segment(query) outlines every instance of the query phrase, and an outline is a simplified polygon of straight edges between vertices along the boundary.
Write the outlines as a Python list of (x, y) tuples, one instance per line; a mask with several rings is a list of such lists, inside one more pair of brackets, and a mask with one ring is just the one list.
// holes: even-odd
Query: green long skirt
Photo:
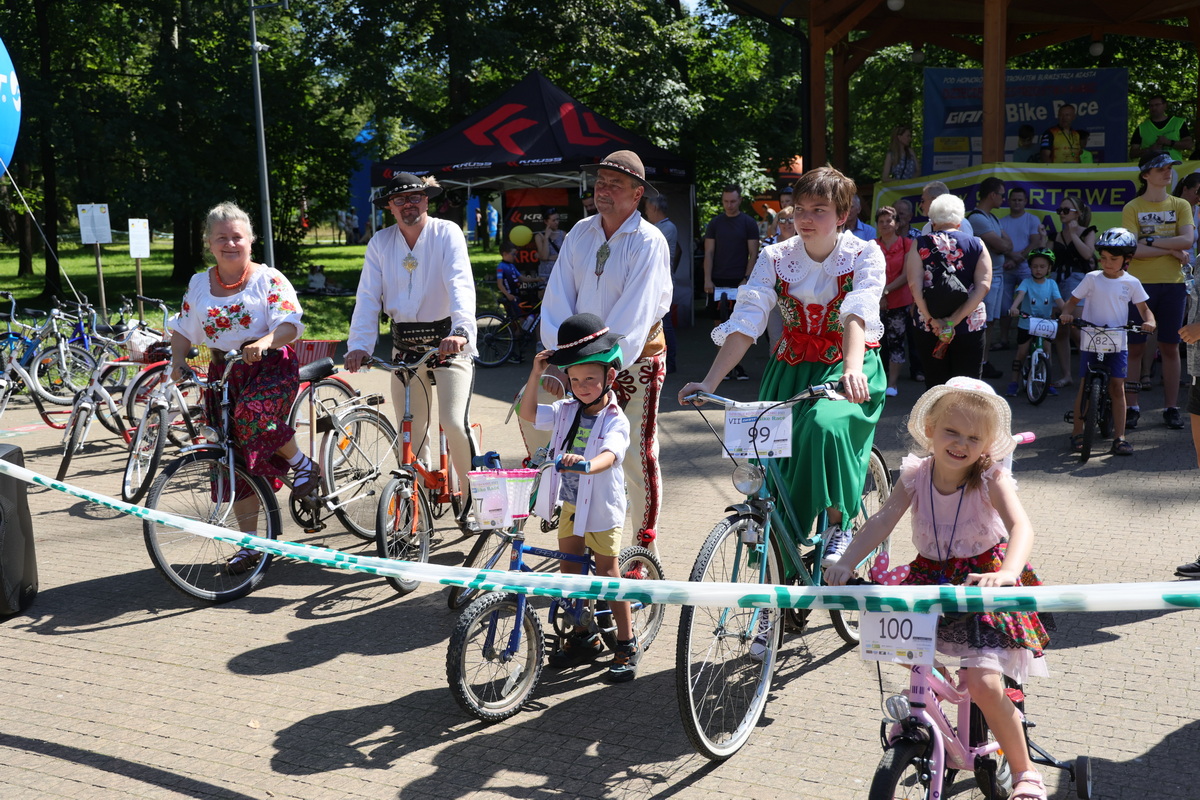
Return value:
[[(867, 403), (821, 400), (798, 403), (793, 408), (792, 457), (780, 461), (779, 466), (801, 528), (793, 535), (806, 536), (819, 514), (827, 508), (838, 508), (847, 520), (858, 514), (876, 426), (885, 400), (886, 374), (877, 348), (868, 348), (864, 357), (864, 373), (867, 379), (871, 398)], [(760, 400), (784, 400), (813, 385), (839, 379), (842, 373), (842, 363), (805, 362), (795, 366), (773, 359), (768, 366), (760, 386)]]

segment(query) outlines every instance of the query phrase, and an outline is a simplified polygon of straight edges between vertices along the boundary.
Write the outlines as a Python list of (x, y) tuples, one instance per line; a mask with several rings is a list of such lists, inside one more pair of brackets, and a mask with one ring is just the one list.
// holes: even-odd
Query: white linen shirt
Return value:
[(883, 254), (877, 243), (860, 239), (850, 232), (841, 232), (832, 253), (822, 262), (815, 262), (808, 255), (800, 236), (795, 236), (783, 242), (763, 248), (747, 283), (739, 290), (732, 318), (714, 328), (711, 337), (718, 346), (723, 345), (729, 333), (739, 332), (755, 340), (765, 331), (770, 311), (778, 304), (777, 282), (780, 278), (788, 283), (788, 294), (803, 305), (815, 304), (826, 305), (837, 295), (839, 281), (837, 277), (853, 271), (853, 289), (842, 299), (839, 314), (843, 329), (847, 315), (856, 315), (864, 321), (866, 344), (878, 343), (885, 332), (878, 312), (886, 277), (886, 266)]
[(183, 298), (180, 312), (169, 319), (167, 328), (186, 337), (193, 345), (203, 344), (222, 351), (239, 349), (243, 344), (261, 339), (284, 323), (291, 323), (295, 327), (297, 340), (302, 336), (304, 328), (300, 306), (294, 289), (286, 277), (275, 268), (261, 266), (248, 279), (240, 292), (227, 297), (216, 297), (211, 292), (209, 270), (193, 275)]
[[(622, 464), (629, 445), (630, 424), (615, 400), (615, 392), (609, 391), (609, 403), (600, 411), (585, 446), (583, 460), (591, 460), (605, 451), (612, 452), (617, 459), (609, 469), (595, 474), (580, 474), (574, 526), (575, 535), (583, 537), (586, 533), (606, 531), (624, 525), (627, 504)], [(550, 405), (538, 404), (534, 428), (541, 430), (553, 429), (550, 440), (552, 452), (559, 453), (567, 452), (564, 442), (577, 410), (578, 400), (564, 399)], [(544, 519), (549, 519), (561, 486), (561, 475), (552, 467), (543, 472), (544, 484), (539, 488), (536, 513)]]
[[(429, 217), (413, 248), (409, 248), (397, 223), (376, 233), (368, 243), (347, 343), (348, 350), (374, 351), (378, 336), (378, 323), (381, 310), (396, 322), (431, 322), (450, 317), (452, 330), (467, 331), (466, 355), (476, 355), (476, 294), (465, 238), (460, 228), (450, 221)], [(403, 261), (410, 253), (418, 264), (411, 272), (404, 268)]]
[(658, 229), (634, 211), (609, 239), (610, 253), (601, 276), (595, 275), (596, 255), (605, 238), (599, 213), (581, 220), (567, 234), (547, 287), (542, 306), (541, 341), (551, 347), (557, 343), (559, 326), (570, 316), (580, 313), (594, 313), (614, 332), (621, 334), (622, 365), (627, 368), (638, 359), (646, 343), (650, 330), (669, 310), (673, 294), (669, 251), (666, 239)]

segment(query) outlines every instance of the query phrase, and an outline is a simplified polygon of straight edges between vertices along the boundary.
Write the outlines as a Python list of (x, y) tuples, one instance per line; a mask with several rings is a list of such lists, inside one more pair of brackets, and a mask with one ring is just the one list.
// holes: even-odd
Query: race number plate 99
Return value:
[(921, 664), (930, 665), (934, 663), (938, 614), (862, 612), (860, 623), (861, 649), (863, 660), (908, 664)]
[(792, 415), (790, 406), (779, 406), (771, 401), (732, 405), (727, 408), (725, 416), (725, 442), (729, 457), (737, 459), (761, 457), (766, 458), (786, 458), (791, 456), (792, 438)]

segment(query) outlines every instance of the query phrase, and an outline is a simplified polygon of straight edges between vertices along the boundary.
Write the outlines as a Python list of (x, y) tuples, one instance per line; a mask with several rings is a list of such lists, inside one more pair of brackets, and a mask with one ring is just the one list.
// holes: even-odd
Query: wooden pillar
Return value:
[(984, 163), (1004, 161), (1004, 124), (1005, 76), (1007, 40), (1007, 11), (1010, 0), (984, 0), (983, 52), (982, 155)]
[(833, 121), (833, 165), (843, 171), (848, 170), (848, 149), (850, 112), (849, 75), (847, 60), (847, 47), (843, 44), (835, 47), (833, 58), (833, 101), (832, 105)]
[[(811, 87), (809, 95), (810, 101), (808, 112), (810, 116), (812, 137), (811, 148), (811, 162), (804, 165), (805, 170), (824, 165), (827, 161), (826, 90), (826, 67), (825, 63), (826, 51), (827, 29), (814, 21), (810, 10), (809, 54)], [(813, 3), (810, 7), (815, 8), (818, 4)]]

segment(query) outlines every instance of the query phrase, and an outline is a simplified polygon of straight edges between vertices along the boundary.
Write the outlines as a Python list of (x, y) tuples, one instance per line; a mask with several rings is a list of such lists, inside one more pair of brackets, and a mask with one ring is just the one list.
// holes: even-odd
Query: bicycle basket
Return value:
[[(126, 344), (129, 360), (138, 363), (151, 363), (158, 361), (170, 359), (170, 342), (161, 341), (158, 335), (141, 330), (137, 330), (132, 333)], [(165, 347), (165, 356), (161, 354)]]
[(505, 528), (512, 525), (515, 520), (526, 518), (529, 514), (529, 505), (537, 469), (508, 469), (472, 471), (468, 473), (474, 512), (479, 525), (485, 529)]

